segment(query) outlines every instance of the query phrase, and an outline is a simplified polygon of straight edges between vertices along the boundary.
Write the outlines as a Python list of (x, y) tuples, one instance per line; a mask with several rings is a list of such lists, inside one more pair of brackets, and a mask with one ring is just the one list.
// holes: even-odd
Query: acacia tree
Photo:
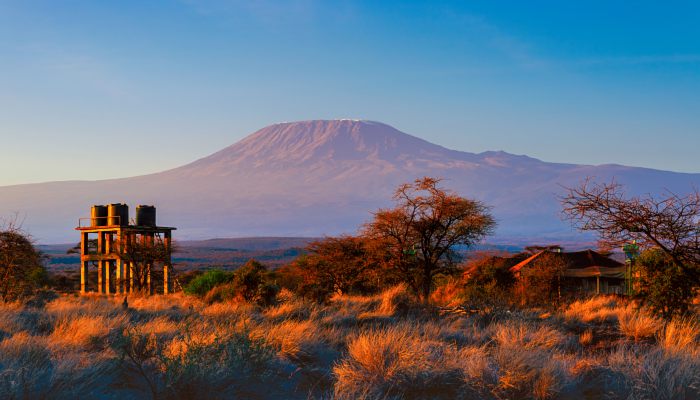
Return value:
[[(668, 262), (660, 263), (650, 263), (648, 267), (652, 275), (664, 268), (677, 268), (684, 277), (685, 283), (691, 287), (700, 285), (700, 194), (697, 190), (683, 197), (668, 191), (657, 197), (651, 195), (626, 197), (622, 185), (615, 182), (599, 184), (588, 179), (577, 187), (568, 189), (568, 193), (562, 199), (564, 215), (577, 227), (582, 230), (597, 232), (604, 244), (616, 247), (634, 240), (644, 249), (656, 248), (667, 258)], [(687, 305), (693, 292), (692, 289), (683, 301)], [(669, 292), (668, 296), (678, 297)], [(655, 297), (662, 300), (663, 295)]]
[(30, 293), (46, 279), (46, 271), (44, 265), (44, 256), (33, 245), (29, 237), (11, 223), (6, 227), (0, 230), (0, 301), (11, 301)]
[(495, 227), (495, 222), (488, 209), (482, 202), (461, 197), (438, 186), (441, 179), (425, 177), (398, 187), (394, 195), (396, 206), (391, 209), (381, 209), (374, 214), (374, 220), (364, 226), (364, 234), (382, 247), (390, 256), (387, 262), (389, 268), (421, 297), (424, 302), (428, 302), (435, 277), (442, 274), (447, 275), (456, 273), (459, 257), (455, 250), (457, 246), (469, 247), (491, 233)]

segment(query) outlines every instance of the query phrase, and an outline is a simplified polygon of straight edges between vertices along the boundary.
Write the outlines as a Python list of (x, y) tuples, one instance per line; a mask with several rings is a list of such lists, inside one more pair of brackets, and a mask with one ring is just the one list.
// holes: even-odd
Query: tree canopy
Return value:
[(562, 198), (563, 213), (574, 225), (583, 230), (598, 232), (603, 244), (614, 247), (635, 241), (644, 250), (655, 250), (654, 257), (642, 257), (639, 262), (644, 269), (643, 284), (639, 294), (665, 318), (686, 310), (700, 282), (700, 194), (697, 190), (683, 196), (668, 191), (660, 195), (626, 196), (622, 186), (614, 181), (610, 183), (594, 183), (589, 179), (577, 187), (568, 189), (567, 195)]
[(459, 196), (440, 187), (441, 179), (425, 177), (398, 187), (394, 195), (395, 207), (390, 209), (381, 209), (374, 214), (374, 219), (364, 226), (364, 235), (374, 240), (374, 244), (383, 247), (390, 256), (387, 261), (388, 266), (425, 301), (428, 301), (435, 277), (442, 274), (447, 275), (455, 272), (459, 257), (456, 251), (457, 246), (468, 247), (479, 241), (492, 232), (496, 224), (489, 212), (489, 208), (481, 202)]
[(44, 257), (34, 246), (28, 236), (24, 234), (12, 225), (0, 231), (0, 301), (11, 301), (28, 294), (46, 280), (46, 271), (44, 265)]

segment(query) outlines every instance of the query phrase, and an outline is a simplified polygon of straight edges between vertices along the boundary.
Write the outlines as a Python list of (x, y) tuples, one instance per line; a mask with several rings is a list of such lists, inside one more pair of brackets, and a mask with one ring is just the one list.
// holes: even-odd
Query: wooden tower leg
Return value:
[(81, 274), (81, 294), (85, 294), (89, 290), (88, 283), (88, 268), (89, 262), (87, 261), (82, 261), (80, 270)]
[(164, 234), (164, 245), (167, 256), (166, 260), (163, 267), (164, 282), (163, 283), (163, 293), (168, 294), (172, 291), (171, 274), (171, 259), (172, 241), (171, 232), (167, 230)]
[(134, 277), (135, 275), (134, 264), (133, 262), (129, 262), (129, 292), (132, 293), (134, 292)]
[(121, 260), (117, 259), (115, 263), (116, 263), (116, 271), (115, 292), (116, 294), (120, 294), (123, 293), (123, 266)]
[(87, 293), (89, 289), (88, 282), (88, 270), (89, 262), (84, 260), (88, 257), (89, 250), (88, 247), (89, 241), (89, 237), (88, 233), (83, 232), (81, 235), (81, 262), (80, 266), (81, 284), (81, 294)]
[(111, 292), (111, 279), (112, 261), (105, 261), (105, 294), (109, 295)]
[(163, 294), (169, 294), (171, 290), (170, 287), (171, 285), (170, 280), (170, 265), (166, 263), (163, 267), (163, 276), (164, 280), (163, 285)]
[(98, 293), (102, 294), (103, 292), (104, 294), (104, 266), (105, 262), (101, 260), (99, 261), (98, 262)]
[[(105, 293), (104, 285), (105, 269), (105, 260), (98, 260), (98, 293), (102, 294)], [(105, 232), (98, 232), (98, 255), (102, 257), (106, 254), (106, 236)]]

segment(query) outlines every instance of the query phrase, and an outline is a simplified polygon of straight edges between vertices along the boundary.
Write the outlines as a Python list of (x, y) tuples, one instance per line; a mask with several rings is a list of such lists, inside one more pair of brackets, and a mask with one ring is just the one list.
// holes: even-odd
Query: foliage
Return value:
[(196, 276), (184, 287), (184, 293), (204, 298), (207, 303), (218, 302), (233, 299), (246, 302), (253, 302), (264, 306), (273, 304), (280, 288), (274, 280), (274, 275), (270, 273), (263, 264), (251, 259), (244, 266), (233, 272), (227, 272), (220, 270), (212, 270)]
[(219, 285), (230, 282), (233, 278), (233, 274), (222, 270), (215, 269), (206, 272), (194, 278), (189, 284), (184, 287), (184, 292), (187, 294), (203, 297), (216, 286)]
[(481, 202), (461, 197), (439, 187), (440, 179), (425, 177), (414, 182), (401, 185), (395, 192), (396, 207), (392, 209), (381, 209), (374, 214), (374, 219), (365, 226), (364, 233), (367, 237), (374, 239), (374, 243), (383, 247), (388, 254), (387, 267), (427, 302), (436, 277), (440, 275), (450, 275), (457, 271), (457, 262), (459, 258), (454, 249), (458, 246), (469, 247), (491, 233), (496, 224), (487, 207)]
[(690, 280), (681, 268), (665, 253), (657, 248), (645, 250), (635, 263), (639, 271), (639, 279), (637, 294), (646, 305), (658, 315), (668, 320), (676, 316), (680, 316), (688, 313), (693, 299), (698, 291), (694, 281)]
[(0, 231), (0, 301), (12, 301), (26, 296), (46, 282), (49, 277), (44, 266), (44, 256), (36, 249), (27, 235), (11, 224), (5, 229)]
[[(657, 305), (653, 309), (666, 316), (684, 312), (693, 293), (690, 287), (700, 285), (700, 229), (698, 223), (700, 219), (700, 194), (697, 190), (686, 196), (681, 196), (668, 192), (662, 196), (654, 197), (650, 195), (633, 197), (626, 197), (621, 185), (614, 182), (607, 184), (594, 184), (588, 180), (578, 187), (569, 189), (569, 193), (562, 199), (564, 214), (581, 229), (595, 231), (600, 235), (601, 241), (610, 246), (618, 246), (635, 240), (642, 249), (656, 248), (668, 259), (663, 262), (649, 262), (645, 270), (647, 281), (647, 288), (640, 295), (654, 297), (646, 299)], [(672, 301), (662, 308), (663, 299)]]
[(562, 274), (566, 268), (566, 263), (555, 253), (544, 252), (528, 265), (520, 269), (518, 281), (515, 287), (515, 292), (519, 300), (522, 305), (541, 306), (546, 306), (559, 303), (560, 299), (561, 279)]
[(512, 258), (504, 258), (488, 255), (475, 258), (467, 264), (465, 275), (466, 280), (463, 295), (464, 299), (471, 302), (475, 302), (491, 304), (497, 304), (504, 303), (512, 298), (511, 293), (516, 283), (516, 279), (514, 275), (510, 270), (512, 266), (512, 262), (506, 262)]
[(230, 282), (214, 286), (206, 295), (205, 300), (209, 303), (231, 299), (236, 299), (247, 302), (253, 302), (265, 306), (273, 304), (277, 295), (281, 288), (272, 280), (272, 276), (264, 265), (254, 260), (249, 260), (244, 266), (233, 272)]
[(307, 254), (300, 257), (291, 265), (282, 271), (282, 275), (291, 278), (296, 284), (293, 289), (302, 296), (321, 302), (328, 300), (333, 294), (366, 294), (375, 293), (386, 280), (380, 278), (381, 268), (381, 262), (372, 251), (368, 238), (351, 236), (342, 236), (338, 237), (329, 237), (322, 240), (312, 242), (306, 247)]

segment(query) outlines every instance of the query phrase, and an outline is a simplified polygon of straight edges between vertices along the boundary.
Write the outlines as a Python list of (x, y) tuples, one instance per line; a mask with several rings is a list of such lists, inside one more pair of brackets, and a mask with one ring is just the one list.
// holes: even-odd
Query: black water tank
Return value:
[(152, 227), (156, 226), (156, 208), (151, 205), (138, 205), (136, 208), (136, 226), (148, 226)]
[(119, 203), (117, 203), (108, 205), (108, 225), (113, 226), (119, 226), (117, 225), (126, 226), (129, 224), (129, 214), (128, 205)]
[(107, 206), (101, 205), (93, 205), (91, 209), (91, 226), (103, 226), (107, 225), (108, 221), (108, 210)]

